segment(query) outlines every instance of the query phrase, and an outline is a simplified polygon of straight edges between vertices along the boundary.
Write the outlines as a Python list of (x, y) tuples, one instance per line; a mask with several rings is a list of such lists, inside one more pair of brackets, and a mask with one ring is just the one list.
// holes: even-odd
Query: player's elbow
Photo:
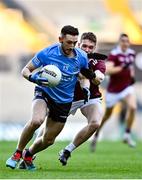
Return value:
[(21, 72), (21, 74), (24, 78), (28, 79), (29, 73), (30, 75), (30, 70), (26, 67), (24, 67)]
[(28, 68), (24, 67), (21, 72), (21, 74), (24, 78), (27, 71), (27, 69)]
[(21, 72), (21, 74), (24, 78), (24, 67)]

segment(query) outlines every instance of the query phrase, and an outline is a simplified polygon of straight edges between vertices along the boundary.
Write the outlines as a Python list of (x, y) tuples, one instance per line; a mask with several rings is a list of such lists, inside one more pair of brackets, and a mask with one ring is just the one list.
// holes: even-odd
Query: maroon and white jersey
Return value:
[(107, 90), (109, 91), (107, 92), (117, 93), (123, 90), (127, 87), (131, 85), (132, 83), (132, 78), (131, 71), (133, 64), (134, 66), (135, 55), (135, 51), (129, 48), (128, 48), (126, 52), (122, 52), (121, 48), (118, 46), (111, 51), (109, 56), (108, 57), (108, 61), (110, 61), (114, 63), (114, 66), (118, 66), (127, 67), (122, 70), (121, 72), (111, 75), (110, 74), (110, 78)]
[[(95, 61), (90, 61), (89, 63), (93, 71), (100, 70), (104, 75), (106, 70), (105, 61), (101, 60), (93, 60)], [(90, 94), (90, 99), (101, 97), (101, 92), (99, 91), (99, 87), (98, 85), (94, 85), (90, 80), (90, 90), (91, 96)], [(74, 94), (74, 101), (76, 101), (83, 100), (84, 98), (83, 92), (80, 86), (80, 85), (79, 81), (77, 81)]]

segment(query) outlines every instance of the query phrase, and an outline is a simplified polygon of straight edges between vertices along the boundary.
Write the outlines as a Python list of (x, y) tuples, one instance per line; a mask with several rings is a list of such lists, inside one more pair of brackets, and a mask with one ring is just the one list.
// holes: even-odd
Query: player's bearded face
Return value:
[(70, 35), (68, 35), (68, 34), (64, 36), (59, 38), (60, 43), (62, 44), (62, 48), (63, 52), (67, 55), (71, 55), (73, 52), (74, 47), (75, 47), (78, 40), (78, 36), (74, 35), (76, 36)]
[(129, 48), (130, 44), (129, 39), (126, 37), (124, 37), (120, 39), (120, 48), (121, 46), (122, 50), (127, 50), (125, 49)]
[(79, 47), (83, 50), (88, 54), (89, 53), (93, 53), (95, 51), (96, 45), (95, 43), (87, 39), (83, 39), (79, 45)]

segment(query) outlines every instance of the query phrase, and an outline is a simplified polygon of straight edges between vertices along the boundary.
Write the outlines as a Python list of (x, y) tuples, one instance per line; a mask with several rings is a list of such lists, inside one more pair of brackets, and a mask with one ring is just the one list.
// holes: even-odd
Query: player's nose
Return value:
[(85, 52), (88, 53), (90, 53), (88, 46), (86, 49), (85, 47)]

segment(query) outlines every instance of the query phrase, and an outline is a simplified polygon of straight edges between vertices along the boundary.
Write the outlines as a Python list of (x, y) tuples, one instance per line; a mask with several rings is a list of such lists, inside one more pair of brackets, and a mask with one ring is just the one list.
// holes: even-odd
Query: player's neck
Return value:
[(65, 57), (66, 56), (70, 58), (76, 57), (75, 56), (75, 54), (73, 50), (70, 54), (66, 54), (63, 48), (62, 47), (61, 45), (61, 50)]
[(124, 53), (128, 50), (125, 48), (120, 47), (121, 51)]

